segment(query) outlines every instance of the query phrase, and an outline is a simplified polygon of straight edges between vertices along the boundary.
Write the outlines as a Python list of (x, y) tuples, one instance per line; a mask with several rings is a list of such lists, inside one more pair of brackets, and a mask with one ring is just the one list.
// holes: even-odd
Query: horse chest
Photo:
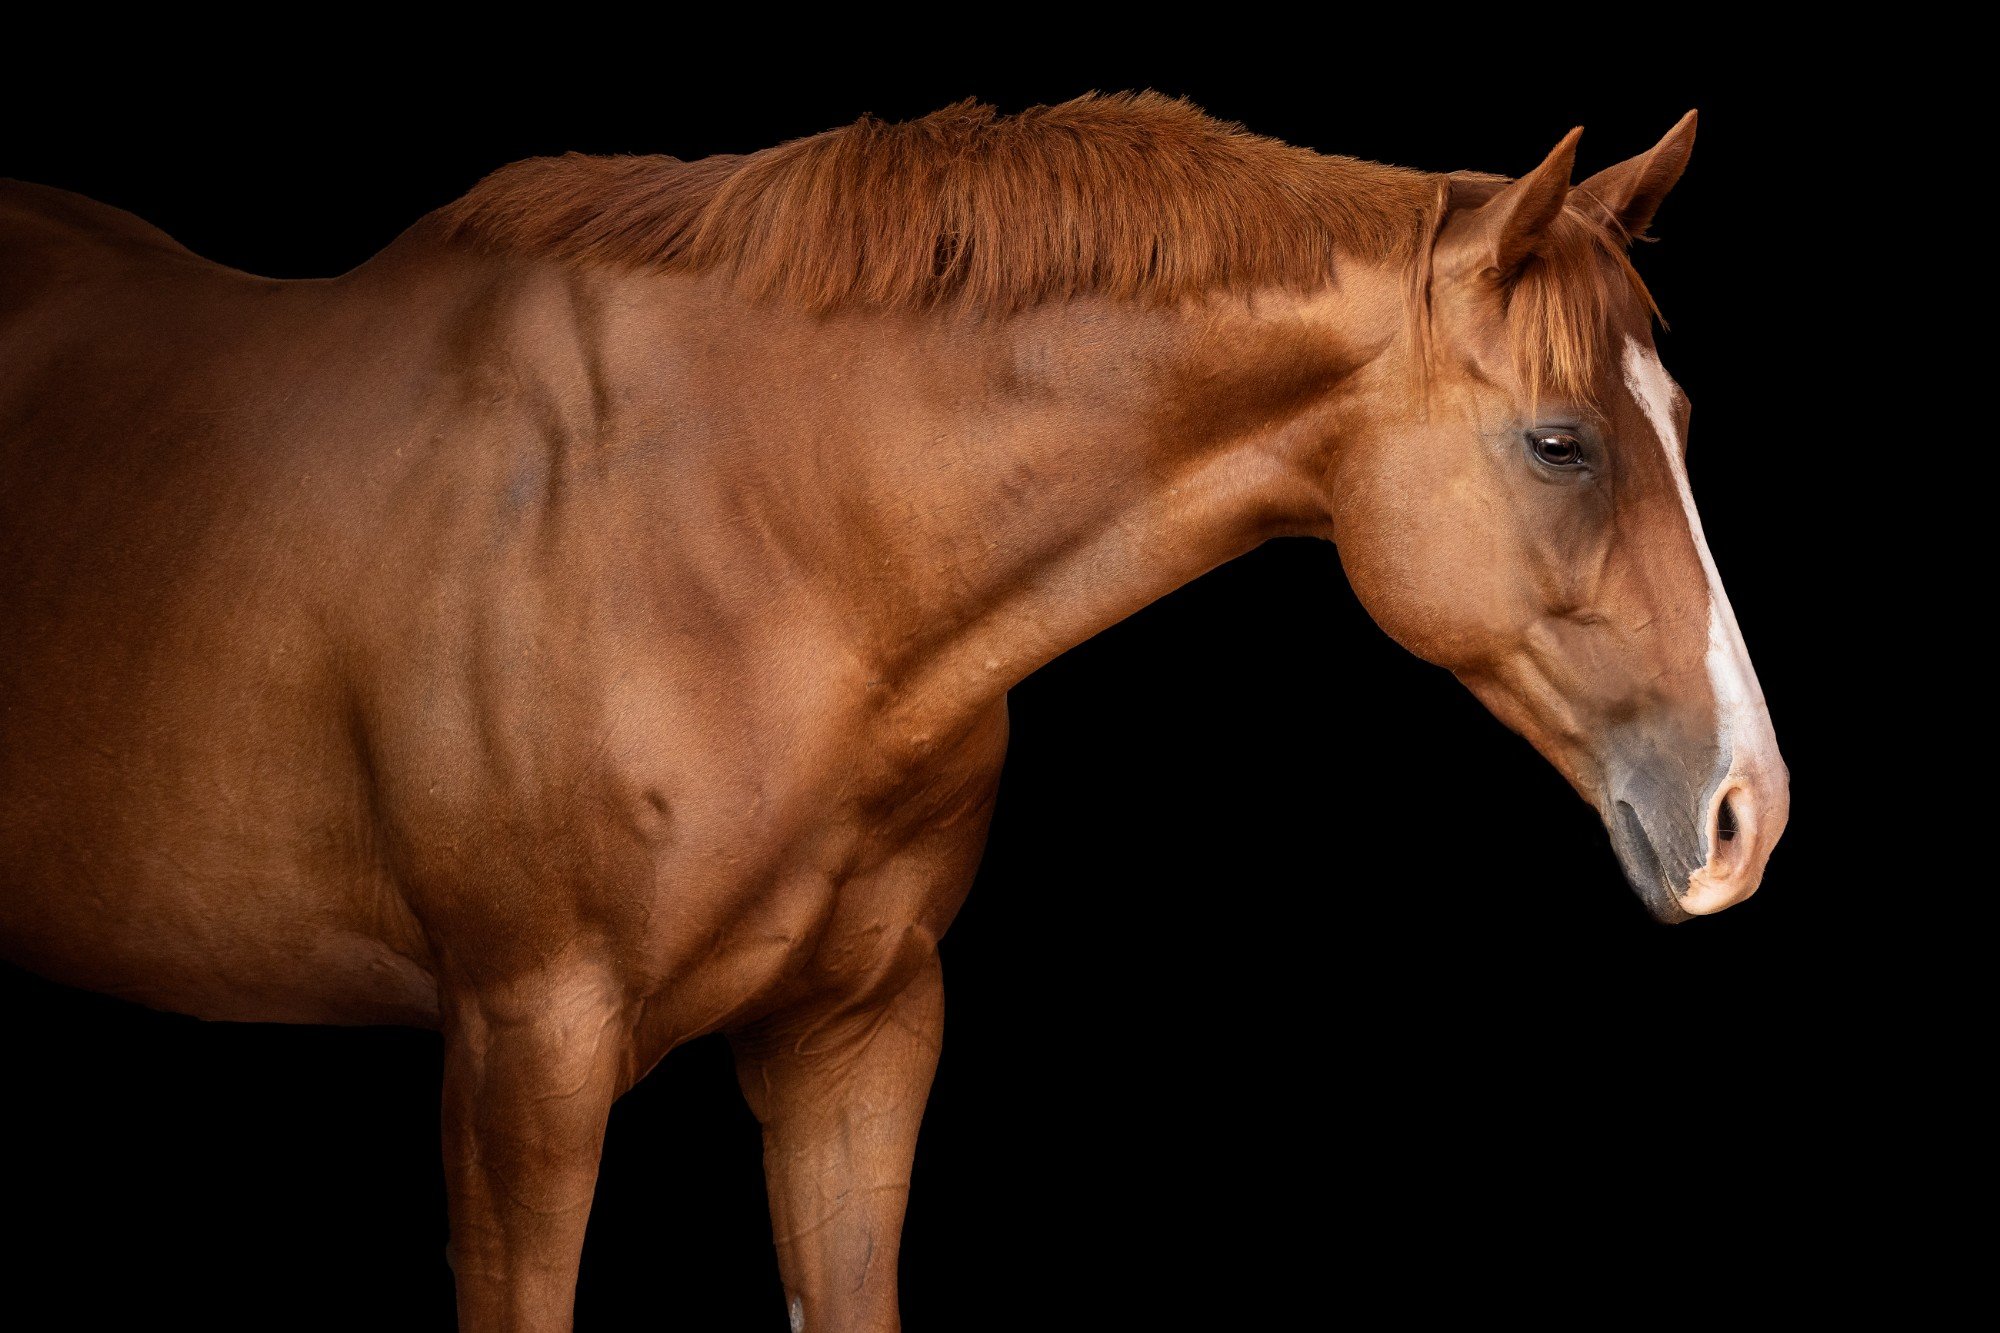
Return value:
[(846, 812), (828, 818), (800, 840), (811, 861), (836, 867), (817, 881), (825, 897), (815, 944), (805, 970), (824, 982), (852, 982), (922, 962), (962, 906), (982, 855), (1005, 752), (1006, 720), (1003, 704), (951, 744), (842, 801), (829, 800), (825, 808)]
[(706, 793), (707, 805), (676, 808), (681, 836), (668, 835), (643, 927), (635, 962), (648, 977), (640, 983), (675, 1038), (839, 996), (854, 997), (898, 989), (933, 957), (937, 941), (962, 906), (980, 859), (1004, 754), (1005, 711), (997, 706), (992, 715), (920, 763), (893, 770), (865, 743), (849, 742), (844, 763), (820, 762)]

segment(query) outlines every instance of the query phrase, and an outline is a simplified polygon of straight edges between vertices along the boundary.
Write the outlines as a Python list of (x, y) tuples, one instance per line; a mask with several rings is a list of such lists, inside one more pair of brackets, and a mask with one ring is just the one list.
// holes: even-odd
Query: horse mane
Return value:
[(920, 309), (953, 302), (996, 313), (1084, 294), (1166, 301), (1224, 286), (1303, 285), (1326, 280), (1338, 252), (1395, 253), (1412, 245), (1433, 202), (1430, 178), (1422, 173), (1294, 148), (1209, 117), (1187, 101), (1144, 93), (1090, 96), (1009, 116), (969, 101), (904, 124), (871, 119), (751, 154), (681, 163), (670, 158), (564, 156), (503, 167), (445, 211), (452, 231), (579, 260), (665, 270), (727, 269), (754, 295), (778, 295), (818, 312), (858, 304)]
[[(1433, 239), (1445, 205), (1444, 176), (1296, 148), (1211, 117), (1186, 100), (1146, 92), (1087, 96), (1010, 115), (969, 100), (902, 124), (865, 117), (854, 124), (752, 153), (684, 161), (662, 156), (566, 156), (523, 160), (495, 171), (439, 214), (448, 236), (476, 245), (579, 263), (665, 272), (724, 271), (752, 298), (777, 297), (818, 314), (856, 306), (909, 310), (963, 309), (997, 316), (1086, 294), (1164, 304), (1220, 289), (1311, 288), (1330, 280), (1339, 255), (1414, 262)], [(1565, 393), (1587, 386), (1605, 309), (1605, 280), (1594, 254), (1604, 227), (1573, 206), (1521, 285), (1523, 369), (1531, 381)]]

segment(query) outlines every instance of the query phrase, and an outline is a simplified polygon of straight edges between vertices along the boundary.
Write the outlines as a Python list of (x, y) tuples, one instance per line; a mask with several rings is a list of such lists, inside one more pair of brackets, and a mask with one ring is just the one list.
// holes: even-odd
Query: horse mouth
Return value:
[(1694, 868), (1687, 868), (1676, 878), (1664, 860), (1635, 808), (1628, 801), (1620, 800), (1615, 803), (1616, 814), (1611, 829), (1613, 846), (1627, 880), (1655, 920), (1664, 924), (1680, 924), (1694, 918), (1682, 905), (1681, 894)]

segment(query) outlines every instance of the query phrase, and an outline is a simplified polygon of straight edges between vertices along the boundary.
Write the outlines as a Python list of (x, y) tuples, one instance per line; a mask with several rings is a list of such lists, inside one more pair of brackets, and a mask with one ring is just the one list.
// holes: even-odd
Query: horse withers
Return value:
[(906, 125), (863, 123), (743, 157), (536, 160), (507, 167), (338, 280), (270, 282), (204, 262), (132, 216), (49, 188), (0, 187), (0, 937), (7, 957), (54, 978), (205, 1018), (430, 1025), (444, 1033), (444, 1137), (459, 1310), (466, 1329), (566, 1329), (609, 1105), (678, 1042), (726, 1031), (763, 1134), (775, 1236), (794, 1331), (895, 1328), (897, 1251), (911, 1159), (942, 1030), (937, 945), (974, 876), (1002, 763), (1008, 688), (1054, 656), (1219, 563), (1284, 533), (1333, 539), (1369, 613), (1410, 650), (1453, 671), (1597, 806), (1637, 892), (1664, 921), (1717, 911), (1753, 892), (1787, 815), (1787, 772), (1694, 508), (1682, 455), (1688, 407), (1655, 354), (1650, 301), (1626, 257), (1688, 160), (1692, 115), (1649, 152), (1570, 186), (1575, 133), (1524, 178), (1426, 174), (1296, 150), (1148, 94), (1091, 98), (1006, 118), (967, 104)]

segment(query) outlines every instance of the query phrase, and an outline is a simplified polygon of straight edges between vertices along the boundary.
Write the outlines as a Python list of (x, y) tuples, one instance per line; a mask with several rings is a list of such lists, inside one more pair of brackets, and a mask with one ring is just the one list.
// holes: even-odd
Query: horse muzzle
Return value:
[(1756, 890), (1789, 814), (1789, 776), (1774, 742), (1739, 746), (1705, 768), (1706, 781), (1686, 782), (1687, 767), (1654, 752), (1608, 765), (1609, 795), (1599, 804), (1627, 879), (1656, 919), (1670, 924), (1717, 912), (1749, 898)]

